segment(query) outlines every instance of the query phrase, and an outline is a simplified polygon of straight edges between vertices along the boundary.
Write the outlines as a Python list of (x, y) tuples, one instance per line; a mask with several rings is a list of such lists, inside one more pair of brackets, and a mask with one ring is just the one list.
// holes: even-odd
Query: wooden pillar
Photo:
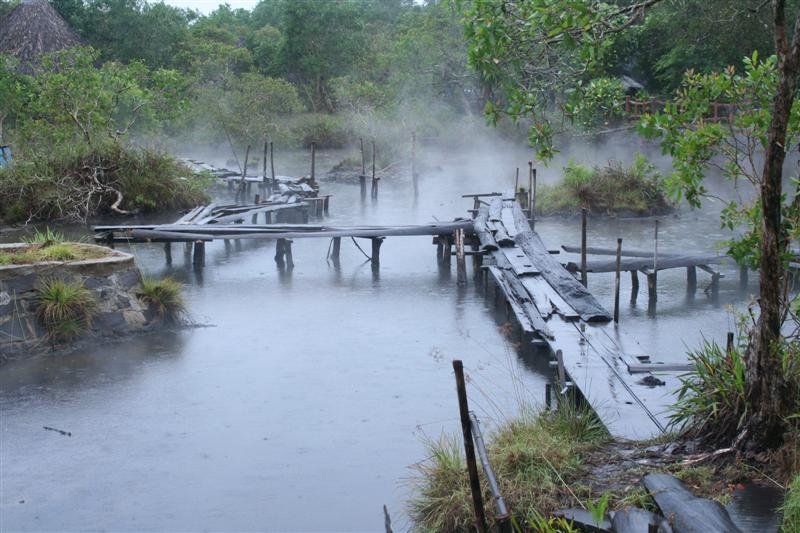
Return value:
[(110, 248), (115, 250), (115, 246), (114, 235), (113, 231), (111, 231), (106, 234), (106, 245)]
[(531, 191), (532, 197), (530, 209), (530, 223), (532, 230), (535, 230), (536, 213), (535, 212), (536, 208), (537, 192), (537, 169), (533, 167), (532, 182), (532, 187)]
[(264, 145), (262, 163), (262, 187), (265, 195), (267, 195), (268, 188), (267, 167), (267, 157), (268, 153), (269, 143), (265, 141)]
[(618, 237), (617, 241), (616, 256), (615, 275), (614, 298), (614, 322), (619, 323), (619, 298), (621, 281), (620, 276), (621, 259), (622, 243), (622, 239)]
[(372, 174), (371, 172), (372, 180), (372, 184), (371, 197), (376, 200), (378, 196), (378, 189), (376, 175), (376, 152), (375, 143), (376, 142), (372, 141)]
[(697, 275), (695, 266), (690, 266), (686, 268), (687, 280), (687, 292), (693, 294), (695, 293), (697, 286)]
[(265, 217), (265, 223), (268, 224), (272, 224), (272, 212), (266, 212), (264, 213)]
[(452, 242), (450, 236), (440, 236), (440, 240), (444, 241), (443, 242), (442, 257), (442, 262), (446, 265), (450, 265), (452, 261)]
[(184, 256), (186, 257), (191, 256), (193, 248), (193, 242), (189, 241), (188, 241), (184, 243)]
[(455, 374), (460, 415), (468, 472), (474, 512), (476, 517), (475, 524), (478, 533), (487, 533), (487, 528), (482, 497), (482, 491), (478, 474), (474, 445), (469, 416), (469, 409), (462, 361), (454, 360), (452, 364)]
[(631, 302), (636, 302), (638, 296), (639, 286), (639, 282), (638, 273), (635, 269), (630, 271), (631, 279)]
[(718, 296), (719, 290), (719, 281), (721, 276), (719, 273), (715, 272), (713, 274), (712, 272), (711, 289), (711, 293), (714, 297)]
[(332, 250), (331, 257), (334, 261), (339, 261), (340, 257), (341, 237), (334, 237), (333, 240)]
[(444, 247), (443, 238), (440, 236), (436, 237), (437, 249), (437, 264), (441, 265), (444, 261)]
[(292, 245), (291, 247), (293, 241), (289, 239), (285, 239), (284, 248), (284, 253), (286, 264), (287, 269), (293, 269), (294, 266), (292, 252)]
[(651, 303), (657, 301), (657, 272), (646, 273), (647, 278), (648, 290), (648, 298)]
[(164, 245), (165, 258), (167, 265), (171, 265), (172, 263), (172, 255), (171, 242), (165, 242)]
[(380, 262), (380, 250), (384, 237), (371, 237), (372, 251), (371, 260), (373, 266), (379, 266)]
[(275, 255), (274, 259), (279, 266), (284, 264), (285, 248), (286, 240), (281, 238), (276, 241)]
[(584, 287), (588, 287), (587, 267), (587, 210), (585, 207), (581, 209), (581, 255), (580, 262), (581, 282)]
[(311, 143), (311, 168), (310, 177), (312, 182), (316, 181), (315, 180), (315, 162), (316, 144), (313, 140)]
[(456, 248), (457, 270), (457, 285), (465, 285), (467, 281), (466, 270), (466, 262), (464, 244), (464, 229), (457, 229), (454, 235)]
[(323, 210), (326, 215), (329, 213), (330, 195), (326, 195), (324, 198), (324, 203)]
[(255, 194), (254, 199), (254, 203), (255, 205), (259, 205), (261, 203), (261, 199), (260, 194)]
[(205, 262), (205, 242), (199, 240), (194, 242), (194, 246), (193, 265), (196, 267), (200, 267), (204, 266)]
[(748, 268), (745, 264), (740, 267), (740, 289), (745, 290), (748, 285)]
[(362, 202), (364, 202), (366, 198), (366, 190), (367, 192), (366, 183), (366, 176), (362, 174), (359, 178), (360, 182), (360, 188), (361, 198)]
[(273, 143), (274, 142), (270, 141), (269, 146), (269, 151), (271, 174), (271, 182), (270, 193), (274, 194), (277, 188), (274, 164), (274, 156)]
[(360, 142), (361, 164), (361, 176), (365, 176), (366, 174), (366, 164), (363, 138), (360, 138)]

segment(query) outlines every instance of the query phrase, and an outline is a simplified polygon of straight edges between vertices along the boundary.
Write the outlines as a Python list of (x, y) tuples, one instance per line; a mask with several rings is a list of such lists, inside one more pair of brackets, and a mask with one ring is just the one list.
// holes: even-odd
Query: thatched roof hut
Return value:
[(20, 4), (0, 21), (0, 54), (9, 54), (17, 58), (20, 64), (19, 70), (26, 73), (34, 73), (43, 54), (53, 52), (74, 46), (84, 44), (83, 39), (75, 33), (53, 7), (45, 0), (23, 0)]

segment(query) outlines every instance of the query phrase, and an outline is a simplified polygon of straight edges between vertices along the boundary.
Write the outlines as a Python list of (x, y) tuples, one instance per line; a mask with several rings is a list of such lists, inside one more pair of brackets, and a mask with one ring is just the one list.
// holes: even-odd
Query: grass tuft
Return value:
[(589, 167), (570, 161), (564, 169), (564, 176), (562, 181), (554, 185), (542, 185), (537, 192), (536, 203), (537, 212), (543, 215), (562, 214), (574, 214), (584, 207), (592, 213), (602, 214), (628, 212), (640, 215), (661, 214), (671, 212), (674, 208), (667, 196), (663, 180), (655, 168), (640, 153), (633, 164), (626, 169), (619, 161), (610, 161), (606, 167)]
[(160, 317), (172, 321), (176, 321), (186, 313), (185, 303), (182, 294), (182, 284), (169, 276), (160, 280), (148, 279), (143, 279), (139, 293), (139, 299), (151, 308)]
[(48, 241), (23, 247), (7, 249), (0, 252), (0, 265), (17, 265), (51, 261), (76, 261), (101, 258), (106, 256), (107, 252), (100, 248), (80, 243), (75, 243)]
[(82, 283), (66, 281), (61, 279), (54, 279), (43, 282), (38, 289), (38, 302), (37, 315), (53, 341), (68, 341), (87, 331), (91, 325), (92, 320), (97, 307), (96, 299), (90, 290), (85, 288)]
[(52, 230), (48, 226), (43, 232), (36, 229), (34, 235), (27, 237), (23, 237), (23, 242), (31, 244), (37, 244), (45, 247), (57, 244), (64, 243), (66, 240), (62, 233)]
[(783, 515), (782, 532), (789, 533), (800, 531), (800, 474), (797, 474), (789, 485), (784, 504), (781, 509)]

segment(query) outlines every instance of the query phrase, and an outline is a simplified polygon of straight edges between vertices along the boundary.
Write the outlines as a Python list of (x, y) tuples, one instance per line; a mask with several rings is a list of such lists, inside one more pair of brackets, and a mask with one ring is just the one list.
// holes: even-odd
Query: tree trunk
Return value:
[(746, 388), (747, 404), (751, 411), (751, 417), (748, 423), (748, 442), (755, 448), (770, 448), (782, 444), (784, 424), (783, 417), (787, 414), (792, 400), (781, 362), (781, 332), (782, 312), (784, 304), (782, 291), (784, 272), (782, 255), (786, 247), (786, 238), (782, 229), (782, 171), (786, 153), (785, 145), (788, 123), (797, 84), (798, 62), (796, 54), (797, 29), (790, 49), (785, 30), (784, 1), (773, 0), (776, 48), (778, 59), (779, 81), (774, 99), (761, 183), (762, 231), (760, 247), (760, 314), (747, 351)]

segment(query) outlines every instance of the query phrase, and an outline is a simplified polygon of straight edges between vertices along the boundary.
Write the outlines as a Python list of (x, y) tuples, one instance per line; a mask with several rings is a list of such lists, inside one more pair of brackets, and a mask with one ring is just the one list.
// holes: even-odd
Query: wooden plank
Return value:
[(527, 315), (517, 301), (513, 296), (513, 292), (502, 273), (501, 269), (495, 266), (487, 266), (488, 269), (497, 287), (500, 288), (516, 317), (520, 327), (525, 333), (531, 334), (535, 333), (535, 329), (531, 323)]
[(535, 267), (523, 250), (516, 246), (514, 247), (508, 247), (500, 249), (503, 254), (508, 261), (515, 273), (520, 277), (528, 275), (536, 275), (540, 274), (539, 270)]
[(741, 531), (733, 522), (724, 507), (717, 501), (695, 497), (677, 478), (667, 474), (648, 474), (643, 479), (643, 483), (655, 500), (660, 510), (670, 521), (674, 530), (683, 533), (736, 533)]
[[(734, 263), (732, 259), (726, 256), (690, 254), (680, 255), (670, 255), (666, 256), (659, 254), (657, 266), (659, 270), (695, 266), (702, 269), (709, 268), (705, 265), (714, 264)], [(652, 270), (653, 262), (652, 254), (649, 258), (629, 257), (622, 260), (620, 269), (626, 271), (648, 269)], [(587, 265), (587, 271), (596, 273), (609, 272), (614, 272), (616, 268), (616, 260), (588, 260)], [(576, 272), (580, 267), (571, 261), (567, 266), (567, 270)]]

